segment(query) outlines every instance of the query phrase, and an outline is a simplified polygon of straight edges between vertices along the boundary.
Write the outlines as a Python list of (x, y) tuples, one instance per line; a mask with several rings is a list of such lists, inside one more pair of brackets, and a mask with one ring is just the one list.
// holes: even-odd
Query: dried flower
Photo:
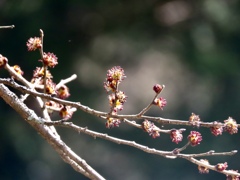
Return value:
[(177, 144), (182, 141), (183, 137), (182, 132), (183, 131), (174, 129), (172, 131), (171, 129), (170, 136), (171, 140), (172, 138), (172, 142), (175, 142)]
[(159, 106), (159, 109), (160, 107), (163, 111), (163, 108), (167, 103), (166, 99), (165, 99), (161, 97), (160, 98), (156, 98), (153, 102), (153, 104)]
[(197, 115), (193, 113), (192, 113), (190, 117), (189, 118), (189, 123), (193, 125), (194, 126), (195, 126), (199, 127), (200, 123), (200, 120), (199, 115)]
[(38, 60), (41, 61), (47, 66), (51, 68), (53, 68), (58, 64), (57, 59), (58, 59), (55, 54), (49, 52), (47, 53), (44, 52), (43, 55), (43, 60)]
[(40, 38), (38, 37), (33, 37), (35, 38), (31, 38), (28, 40), (26, 46), (27, 44), (28, 51), (33, 51), (37, 49), (42, 47), (42, 43)]
[[(198, 165), (200, 166), (198, 166), (199, 173), (204, 174), (209, 173), (209, 169), (207, 167), (203, 166)], [(201, 162), (207, 165), (209, 165), (209, 163), (207, 159), (200, 159)]]
[(228, 166), (227, 162), (223, 163), (219, 163), (214, 167), (219, 171), (221, 171), (226, 170), (226, 169)]
[(69, 97), (70, 96), (69, 89), (66, 85), (63, 85), (57, 89), (56, 92), (58, 97), (62, 99), (65, 99)]
[(221, 135), (222, 135), (223, 129), (222, 125), (215, 121), (213, 123), (214, 126), (210, 128), (212, 134), (216, 136)]
[(234, 134), (238, 132), (238, 126), (236, 122), (237, 121), (231, 118), (233, 117), (230, 117), (226, 120), (224, 120), (224, 131), (226, 131), (231, 134)]
[(70, 106), (63, 106), (59, 112), (59, 114), (63, 119), (67, 120), (71, 118), (73, 114), (74, 111), (72, 110)]
[(200, 133), (196, 131), (191, 131), (189, 136), (188, 137), (189, 143), (190, 141), (191, 146), (195, 146), (199, 144), (200, 144), (201, 140), (202, 142), (202, 137)]
[[(240, 176), (234, 175), (225, 175), (227, 176), (227, 180), (240, 180)], [(238, 173), (238, 170), (228, 170), (236, 173)]]
[(151, 122), (147, 120), (144, 120), (142, 123), (142, 127), (144, 131), (145, 131), (151, 136), (154, 138), (159, 137), (160, 135), (159, 131), (160, 129)]
[(4, 67), (8, 62), (8, 59), (0, 54), (0, 68)]
[(156, 85), (153, 86), (153, 90), (158, 94), (164, 89), (165, 85), (154, 84)]

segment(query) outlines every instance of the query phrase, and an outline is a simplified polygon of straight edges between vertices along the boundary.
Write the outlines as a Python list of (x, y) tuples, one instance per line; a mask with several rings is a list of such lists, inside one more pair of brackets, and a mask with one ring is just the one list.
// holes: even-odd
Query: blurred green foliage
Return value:
[[(199, 115), (203, 121), (223, 120), (231, 116), (238, 121), (239, 117), (240, 61), (240, 23), (240, 2), (236, 0), (214, 0), (192, 1), (182, 0), (168, 1), (146, 0), (141, 1), (133, 0), (126, 1), (116, 0), (83, 0), (55, 1), (39, 0), (35, 1), (25, 0), (14, 1), (1, 0), (0, 5), (0, 25), (15, 25), (15, 29), (0, 29), (0, 53), (8, 58), (10, 65), (19, 64), (25, 73), (25, 77), (30, 80), (35, 67), (41, 65), (38, 61), (40, 55), (36, 52), (27, 52), (26, 43), (29, 37), (39, 36), (39, 29), (43, 29), (45, 35), (44, 40), (44, 50), (53, 52), (59, 57), (59, 65), (51, 71), (56, 82), (74, 73), (78, 74), (78, 81), (69, 84), (71, 95), (70, 100), (78, 101), (91, 107), (108, 112), (107, 96), (102, 86), (107, 69), (114, 65), (120, 65), (125, 69), (127, 77), (126, 84), (121, 86), (129, 97), (124, 112), (129, 113), (135, 113), (141, 110), (152, 98), (153, 94), (151, 88), (154, 83), (161, 83), (167, 85), (164, 94), (168, 101), (167, 107), (162, 112), (158, 109), (150, 110), (150, 115), (187, 120), (192, 111)], [(144, 153), (133, 148), (118, 145), (98, 139), (94, 140), (86, 135), (74, 133), (69, 130), (58, 128), (66, 143), (107, 179), (214, 179), (220, 178), (225, 179), (223, 175), (213, 172), (207, 175), (200, 175), (196, 166), (181, 159), (171, 160)], [(35, 179), (85, 179), (60, 159), (45, 141), (29, 126), (9, 107), (1, 100), (1, 124), (2, 128), (0, 138), (1, 145), (0, 152), (0, 179)], [(81, 112), (77, 112), (72, 119), (76, 124), (123, 138), (131, 140), (164, 150), (171, 150), (182, 145), (174, 145), (168, 136), (163, 134), (157, 139), (152, 139), (145, 133), (122, 124), (119, 128), (109, 130), (104, 128), (104, 122)], [(225, 135), (214, 138), (207, 129), (198, 129), (203, 135), (203, 141), (200, 146), (186, 150), (191, 153), (207, 151), (211, 149), (218, 151), (229, 151), (235, 149), (240, 149), (239, 135)], [(229, 162), (229, 169), (240, 169), (239, 162), (239, 154), (232, 157), (210, 157), (210, 162), (214, 164), (225, 161)], [(39, 112), (33, 101), (29, 100), (27, 105)], [(1, 76), (7, 77), (6, 71), (1, 70)], [(53, 119), (58, 119), (58, 115), (53, 115)]]

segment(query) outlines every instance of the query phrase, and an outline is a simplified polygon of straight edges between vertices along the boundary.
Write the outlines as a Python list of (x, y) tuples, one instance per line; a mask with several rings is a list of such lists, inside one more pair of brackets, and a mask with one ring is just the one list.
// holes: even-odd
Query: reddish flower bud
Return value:
[(43, 60), (38, 60), (41, 61), (47, 66), (51, 68), (53, 68), (59, 63), (57, 61), (58, 59), (55, 54), (49, 52), (47, 53), (44, 52), (43, 55)]
[(153, 90), (158, 94), (163, 90), (165, 86), (163, 85), (156, 84), (153, 86)]
[(119, 124), (122, 122), (118, 119), (114, 118), (108, 118), (106, 124), (105, 122), (106, 128), (110, 129), (115, 127), (119, 127)]
[[(198, 165), (200, 166), (198, 166), (199, 173), (204, 174), (209, 173), (209, 169), (207, 167), (203, 166)], [(201, 162), (205, 164), (209, 165), (209, 163), (207, 159), (200, 159)]]
[(228, 119), (224, 121), (224, 131), (226, 131), (231, 134), (234, 134), (238, 132), (238, 126), (235, 120), (230, 117)]
[(4, 67), (8, 62), (8, 59), (0, 54), (0, 68)]
[(147, 120), (144, 120), (142, 124), (142, 126), (143, 130), (147, 132), (148, 134), (154, 138), (159, 137), (160, 135), (159, 131), (160, 129), (151, 122)]
[(199, 115), (197, 115), (193, 113), (192, 113), (190, 117), (189, 118), (189, 123), (193, 125), (193, 126), (197, 126), (197, 128), (200, 124), (200, 120)]
[(177, 144), (182, 141), (183, 137), (182, 132), (183, 131), (174, 129), (172, 131), (171, 129), (170, 137), (172, 140), (172, 142), (175, 142)]
[(57, 89), (56, 92), (58, 97), (62, 99), (65, 99), (69, 97), (70, 96), (69, 89), (66, 85), (63, 85)]
[(35, 38), (30, 38), (27, 43), (26, 46), (27, 44), (28, 51), (33, 51), (37, 49), (42, 47), (42, 43), (40, 38), (38, 37), (33, 37)]
[(223, 129), (222, 125), (217, 123), (215, 120), (214, 123), (213, 121), (214, 126), (210, 128), (212, 134), (216, 136), (221, 135), (222, 135)]
[(59, 114), (63, 119), (67, 120), (71, 118), (73, 114), (74, 111), (72, 110), (70, 106), (63, 106), (59, 112)]
[(191, 131), (189, 137), (188, 135), (188, 139), (190, 143), (192, 146), (196, 146), (196, 145), (200, 144), (201, 140), (202, 142), (202, 137), (200, 133), (196, 131)]
[(166, 106), (167, 102), (165, 98), (164, 100), (161, 96), (160, 98), (156, 98), (153, 102), (153, 104), (159, 106), (159, 109), (160, 107), (163, 111), (163, 107)]
[(228, 166), (227, 162), (223, 163), (219, 163), (214, 167), (219, 171), (221, 171), (226, 170), (226, 169)]

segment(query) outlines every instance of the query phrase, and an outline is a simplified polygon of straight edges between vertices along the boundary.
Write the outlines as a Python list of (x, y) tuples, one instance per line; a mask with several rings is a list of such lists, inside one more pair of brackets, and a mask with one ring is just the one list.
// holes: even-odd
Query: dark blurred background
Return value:
[[(41, 66), (39, 52), (27, 52), (26, 43), (30, 37), (39, 36), (39, 29), (43, 29), (45, 35), (44, 40), (44, 51), (56, 53), (59, 63), (51, 72), (54, 76), (54, 81), (57, 82), (75, 73), (79, 76), (76, 80), (68, 84), (71, 95), (69, 100), (78, 101), (97, 110), (109, 111), (107, 95), (103, 87), (107, 70), (116, 64), (123, 67), (127, 76), (119, 88), (127, 94), (128, 99), (121, 113), (136, 114), (151, 101), (154, 95), (151, 87), (156, 83), (165, 84), (166, 88), (161, 95), (167, 99), (168, 103), (164, 110), (154, 107), (146, 114), (168, 118), (188, 120), (191, 113), (199, 114), (202, 121), (223, 121), (230, 116), (239, 121), (240, 57), (240, 2), (236, 0), (207, 0), (199, 1), (177, 0), (173, 1), (139, 0), (122, 1), (118, 0), (77, 0), (59, 1), (39, 0), (35, 1), (27, 0), (0, 0), (0, 25), (15, 25), (14, 29), (0, 29), (0, 53), (8, 58), (10, 65), (19, 64), (23, 70), (25, 77), (30, 80), (35, 66)], [(196, 166), (182, 159), (169, 160), (159, 156), (148, 154), (128, 146), (118, 145), (101, 139), (97, 139), (65, 129), (57, 127), (63, 140), (78, 154), (83, 158), (106, 178), (115, 180), (126, 179), (182, 179), (187, 180), (196, 179), (225, 179), (224, 175), (212, 171), (208, 174), (200, 175)], [(0, 163), (0, 179), (36, 180), (71, 179), (86, 179), (82, 175), (75, 172), (69, 165), (64, 163), (45, 141), (5, 103), (1, 100)], [(119, 128), (106, 129), (104, 121), (79, 111), (75, 113), (71, 121), (81, 126), (94, 130), (141, 143), (157, 149), (168, 150), (183, 146), (187, 142), (186, 138), (191, 128), (187, 128), (183, 142), (177, 145), (171, 142), (169, 135), (161, 134), (161, 138), (153, 139), (146, 133), (122, 123)], [(225, 133), (221, 136), (215, 137), (210, 133), (209, 129), (202, 128), (196, 129), (202, 133), (203, 140), (200, 146), (189, 148), (183, 152), (190, 153), (198, 153), (214, 149), (218, 152), (240, 149), (239, 134), (231, 135)], [(234, 156), (222, 157), (208, 157), (211, 164), (228, 161), (230, 169), (240, 169), (239, 159), (240, 154)], [(29, 107), (40, 112), (30, 98), (27, 102)], [(1, 77), (7, 77), (5, 70), (0, 70)], [(182, 128), (174, 126), (160, 126), (164, 128)], [(59, 119), (58, 115), (52, 115), (52, 119)]]

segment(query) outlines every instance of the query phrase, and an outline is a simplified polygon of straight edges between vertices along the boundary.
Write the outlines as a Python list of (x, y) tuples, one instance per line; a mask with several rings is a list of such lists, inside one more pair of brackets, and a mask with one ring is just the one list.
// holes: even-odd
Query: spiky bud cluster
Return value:
[(146, 120), (145, 119), (142, 123), (142, 127), (144, 131), (148, 133), (148, 134), (154, 138), (159, 137), (160, 135), (159, 129), (160, 130), (157, 126), (155, 126), (153, 122)]
[(189, 123), (193, 125), (194, 126), (195, 126), (199, 127), (201, 120), (200, 122), (200, 118), (199, 115), (194, 114), (193, 112), (189, 118)]
[(231, 117), (230, 117), (226, 120), (224, 120), (224, 131), (226, 131), (231, 134), (234, 134), (238, 132), (238, 126), (236, 120), (235, 120)]
[(192, 145), (190, 146), (194, 146), (199, 145), (202, 140), (202, 137), (200, 133), (196, 131), (191, 131), (188, 137), (189, 143)]
[(163, 107), (166, 106), (167, 102), (166, 99), (165, 99), (161, 97), (160, 98), (156, 98), (153, 102), (153, 104), (159, 107), (159, 108), (163, 110)]
[(175, 142), (177, 144), (182, 141), (183, 137), (182, 132), (181, 130), (173, 129), (172, 131), (171, 129), (170, 136), (171, 140), (172, 138), (172, 142)]

